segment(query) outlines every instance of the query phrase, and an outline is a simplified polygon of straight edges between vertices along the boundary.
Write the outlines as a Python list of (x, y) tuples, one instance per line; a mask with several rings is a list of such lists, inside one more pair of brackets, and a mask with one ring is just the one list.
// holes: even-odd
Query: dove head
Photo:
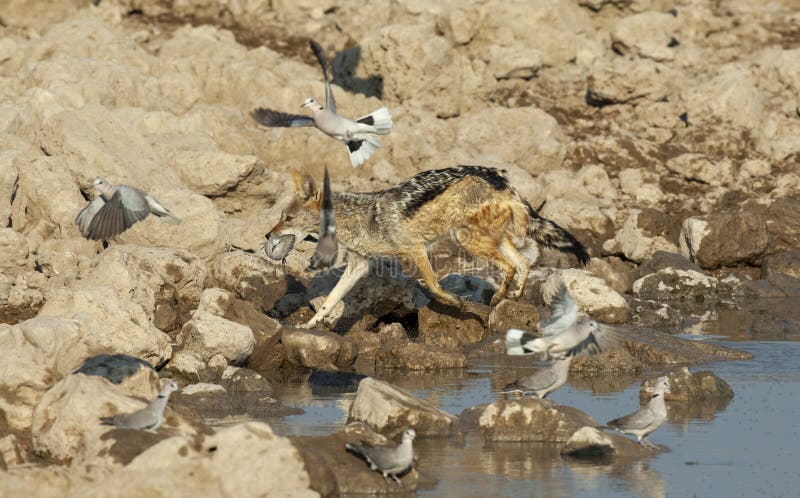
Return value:
[(403, 432), (402, 440), (405, 441), (412, 441), (416, 438), (416, 433), (414, 429), (412, 428), (406, 428)]
[(662, 376), (657, 379), (654, 388), (654, 393), (661, 393), (670, 392), (671, 387), (668, 376)]
[(310, 107), (314, 110), (322, 110), (322, 106), (318, 103), (316, 99), (312, 97), (310, 97), (305, 100), (301, 106), (301, 108)]
[(97, 177), (92, 184), (92, 188), (96, 189), (102, 194), (106, 194), (112, 187), (105, 179)]
[(180, 390), (179, 387), (176, 382), (172, 381), (168, 381), (162, 386), (160, 394), (163, 396), (167, 396), (172, 393)]

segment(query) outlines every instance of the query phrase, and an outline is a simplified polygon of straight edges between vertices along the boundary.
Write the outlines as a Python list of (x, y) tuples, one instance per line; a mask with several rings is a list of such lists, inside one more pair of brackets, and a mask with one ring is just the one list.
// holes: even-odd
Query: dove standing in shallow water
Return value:
[(553, 299), (552, 308), (552, 315), (547, 323), (540, 324), (540, 330), (544, 336), (540, 338), (518, 329), (509, 329), (506, 334), (506, 352), (510, 355), (525, 355), (539, 353), (544, 353), (546, 357), (556, 357), (577, 356), (583, 354), (595, 354), (612, 349), (621, 342), (620, 332), (615, 328), (588, 318), (578, 319), (578, 308), (565, 286), (562, 284)]
[(357, 119), (353, 120), (340, 116), (336, 113), (336, 106), (328, 77), (328, 61), (323, 49), (316, 41), (310, 39), (310, 46), (322, 68), (325, 81), (326, 95), (326, 105), (324, 109), (313, 97), (305, 100), (300, 108), (311, 107), (312, 117), (285, 113), (265, 108), (257, 108), (251, 114), (254, 119), (261, 124), (270, 127), (299, 127), (314, 126), (332, 138), (345, 142), (348, 148), (352, 167), (358, 167), (370, 157), (380, 145), (374, 135), (389, 135), (392, 125), (391, 116), (387, 108), (382, 108), (372, 113)]
[(658, 446), (654, 444), (647, 439), (647, 435), (653, 432), (665, 422), (667, 417), (667, 411), (664, 398), (664, 394), (670, 390), (669, 380), (665, 375), (657, 379), (650, 401), (643, 407), (639, 410), (629, 415), (612, 420), (607, 423), (607, 428), (611, 428), (623, 433), (635, 436), (640, 444), (651, 449), (658, 449)]
[(363, 443), (359, 445), (347, 443), (346, 449), (363, 457), (370, 465), (371, 470), (375, 470), (381, 472), (385, 480), (388, 482), (388, 477), (392, 477), (398, 484), (402, 484), (397, 476), (410, 468), (413, 462), (413, 446), (412, 442), (415, 438), (416, 434), (413, 428), (408, 428), (403, 431), (401, 444), (395, 447), (391, 446), (373, 446), (367, 443)]
[(157, 430), (162, 424), (164, 417), (164, 413), (169, 397), (171, 393), (179, 390), (178, 385), (173, 381), (168, 381), (162, 388), (158, 396), (144, 408), (135, 412), (128, 414), (121, 414), (111, 417), (101, 418), (102, 423), (108, 425), (112, 425), (118, 428), (145, 430)]
[(92, 188), (96, 189), (101, 193), (77, 214), (75, 222), (84, 238), (95, 240), (109, 240), (124, 232), (136, 223), (143, 220), (151, 213), (163, 219), (171, 224), (179, 224), (182, 220), (165, 208), (154, 198), (142, 190), (126, 185), (112, 185), (102, 178), (97, 178), (93, 183)]
[(522, 378), (506, 386), (504, 392), (522, 391), (523, 393), (528, 392), (532, 392), (539, 398), (545, 399), (546, 396), (555, 391), (565, 384), (568, 378), (569, 369), (572, 359), (571, 355), (564, 358), (557, 358), (552, 361), (550, 365), (537, 371), (533, 374)]
[(320, 225), (317, 245), (315, 251), (310, 260), (309, 269), (314, 269), (329, 268), (335, 263), (338, 253), (338, 244), (336, 238), (336, 232), (335, 217), (330, 186), (330, 178), (326, 167), (324, 173), (324, 179), (321, 203), (320, 216)]

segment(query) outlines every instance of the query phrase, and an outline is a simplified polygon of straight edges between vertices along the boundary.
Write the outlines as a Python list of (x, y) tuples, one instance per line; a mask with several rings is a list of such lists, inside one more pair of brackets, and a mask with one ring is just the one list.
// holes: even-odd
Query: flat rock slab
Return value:
[(681, 339), (666, 333), (648, 330), (625, 329), (625, 339), (620, 347), (615, 350), (596, 355), (582, 356), (573, 361), (569, 374), (583, 377), (604, 376), (625, 373), (629, 374), (638, 373), (650, 369), (668, 367), (679, 365), (692, 365), (724, 360), (743, 360), (752, 359), (752, 354), (708, 342)]
[(523, 399), (519, 400), (498, 400), (488, 405), (479, 418), (479, 422), (484, 439), (492, 441), (527, 441), (565, 443), (577, 429), (584, 426), (597, 426), (596, 422), (592, 418), (580, 411), (572, 407), (557, 405), (546, 400), (534, 399)]
[(371, 378), (361, 380), (355, 399), (351, 405), (348, 417), (348, 423), (356, 421), (364, 422), (378, 432), (388, 436), (395, 436), (408, 427), (413, 427), (419, 436), (445, 436), (449, 434), (451, 427), (458, 419), (454, 416), (439, 409), (426, 401), (415, 398), (407, 392), (389, 383)]
[(657, 454), (657, 450), (648, 449), (634, 441), (618, 434), (601, 431), (594, 427), (584, 426), (574, 432), (562, 447), (561, 455), (583, 459), (592, 459), (610, 457), (634, 458), (651, 456)]
[(460, 351), (434, 345), (409, 342), (400, 346), (384, 346), (376, 353), (376, 368), (394, 369), (427, 370), (459, 368), (467, 367), (467, 357)]
[(371, 444), (381, 445), (382, 444), (394, 445), (398, 443), (389, 441), (379, 435), (375, 435), (380, 442), (373, 441), (374, 437), (358, 437), (346, 428), (344, 432), (335, 433), (328, 436), (305, 436), (289, 438), (305, 462), (305, 468), (309, 471), (312, 488), (324, 496), (335, 496), (339, 494), (377, 494), (412, 493), (416, 490), (419, 479), (417, 471), (413, 468), (401, 477), (401, 484), (399, 485), (393, 481), (387, 482), (380, 472), (371, 470), (368, 463), (345, 449), (345, 443), (358, 443), (366, 439)]

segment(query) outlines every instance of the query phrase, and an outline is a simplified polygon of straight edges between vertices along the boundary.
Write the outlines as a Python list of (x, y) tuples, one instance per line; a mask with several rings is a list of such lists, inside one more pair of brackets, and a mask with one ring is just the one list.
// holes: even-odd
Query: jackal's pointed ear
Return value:
[(296, 188), (296, 192), (301, 199), (306, 200), (312, 197), (318, 197), (318, 189), (314, 180), (311, 176), (302, 174), (297, 169), (293, 168), (291, 170), (292, 177)]

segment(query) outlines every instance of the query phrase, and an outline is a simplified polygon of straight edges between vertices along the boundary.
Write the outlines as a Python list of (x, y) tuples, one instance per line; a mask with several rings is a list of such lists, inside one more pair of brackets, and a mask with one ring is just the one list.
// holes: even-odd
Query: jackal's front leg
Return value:
[(335, 286), (326, 298), (322, 306), (308, 322), (300, 326), (302, 328), (309, 328), (313, 327), (324, 319), (330, 312), (345, 296), (349, 292), (362, 276), (368, 272), (369, 268), (369, 259), (355, 253), (349, 252), (347, 266), (344, 272)]
[(463, 308), (463, 302), (456, 296), (447, 292), (440, 286), (431, 266), (427, 252), (423, 244), (406, 252), (406, 256), (412, 259), (417, 267), (420, 271), (427, 287), (432, 294), (440, 301), (445, 304), (459, 308)]

